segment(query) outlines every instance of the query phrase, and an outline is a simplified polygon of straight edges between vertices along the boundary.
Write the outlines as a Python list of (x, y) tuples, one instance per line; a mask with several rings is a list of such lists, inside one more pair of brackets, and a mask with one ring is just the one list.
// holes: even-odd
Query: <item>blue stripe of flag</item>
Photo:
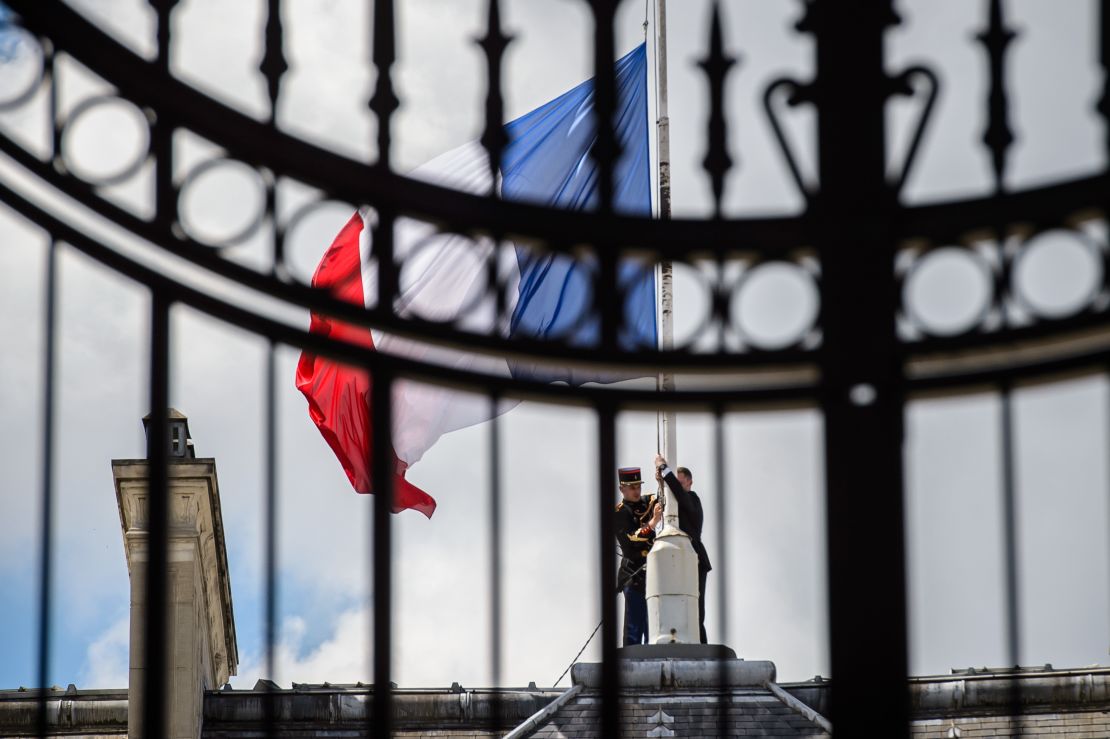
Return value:
[[(594, 210), (598, 201), (598, 167), (589, 154), (597, 139), (593, 103), (594, 80), (590, 79), (555, 99), (506, 125), (509, 142), (502, 161), (502, 194), (503, 198), (575, 210)], [(510, 322), (510, 336), (567, 340), (573, 346), (597, 346), (599, 342), (599, 321), (591, 301), (590, 282), (595, 263), (563, 255), (537, 254), (518, 246), (517, 254), (521, 277), (518, 301)], [(616, 63), (617, 98), (616, 133), (623, 152), (615, 167), (614, 207), (620, 213), (650, 217), (651, 207), (646, 44), (642, 44)], [(618, 268), (621, 285), (626, 289), (624, 326), (618, 338), (622, 349), (655, 348), (657, 334), (654, 268), (629, 260), (622, 260)], [(574, 383), (620, 379), (611, 376), (545, 369), (520, 365), (512, 366), (513, 376)]]

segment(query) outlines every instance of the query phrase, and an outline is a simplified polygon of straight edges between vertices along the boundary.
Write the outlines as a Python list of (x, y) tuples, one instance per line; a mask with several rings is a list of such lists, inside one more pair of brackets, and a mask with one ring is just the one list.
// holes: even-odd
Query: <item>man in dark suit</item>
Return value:
[(708, 572), (712, 569), (706, 550), (702, 542), (702, 532), (704, 520), (703, 508), (697, 493), (692, 490), (693, 481), (692, 474), (688, 468), (680, 467), (672, 471), (663, 456), (656, 454), (655, 465), (657, 470), (656, 479), (665, 482), (674, 494), (678, 504), (680, 529), (690, 537), (692, 546), (698, 558), (700, 642), (708, 644), (705, 627), (705, 592)]
[(642, 479), (639, 466), (618, 469), (618, 479), (622, 500), (616, 507), (614, 514), (614, 531), (620, 547), (622, 556), (617, 582), (624, 596), (624, 646), (643, 644), (648, 634), (645, 564), (655, 537), (655, 528), (663, 514), (653, 495), (641, 496)]

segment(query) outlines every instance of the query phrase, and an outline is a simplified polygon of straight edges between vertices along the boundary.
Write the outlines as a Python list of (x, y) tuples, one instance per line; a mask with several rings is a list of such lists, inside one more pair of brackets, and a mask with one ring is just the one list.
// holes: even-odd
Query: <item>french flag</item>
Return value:
[[(429, 224), (402, 218), (395, 223), (394, 256), (402, 266), (395, 308), (397, 315), (447, 322), (467, 332), (563, 341), (578, 347), (597, 346), (600, 326), (593, 307), (590, 287), (592, 263), (566, 255), (539, 253), (520, 247), (499, 256), (509, 277), (509, 320), (499, 322), (486, 283), (487, 265), (496, 247), (492, 241), (439, 233)], [(592, 79), (504, 126), (509, 139), (497, 184), (504, 199), (577, 210), (597, 208), (599, 173), (590, 153), (596, 139)], [(507, 401), (494, 410), (488, 399), (400, 379), (393, 385), (394, 512), (412, 508), (431, 517), (436, 500), (406, 480), (406, 472), (447, 432), (481, 423), (512, 408), (516, 401)], [(370, 377), (365, 371), (305, 352), (299, 357), (295, 385), (307, 398), (310, 416), (338, 458), (357, 493), (371, 493), (371, 472)], [(615, 168), (614, 208), (624, 214), (651, 216), (646, 45), (642, 44), (616, 63), (617, 105), (615, 128), (623, 152)], [(310, 331), (384, 352), (467, 371), (572, 384), (613, 381), (627, 377), (521, 364), (503, 359), (433, 346), (312, 314)], [(311, 281), (314, 287), (328, 290), (338, 299), (365, 306), (377, 304), (377, 273), (372, 264), (372, 214), (362, 209), (351, 217), (322, 257)], [(620, 261), (618, 278), (626, 294), (624, 322), (618, 340), (624, 349), (655, 348), (657, 339), (654, 268), (631, 260)], [(491, 185), (487, 154), (479, 144), (473, 142), (441, 155), (413, 171), (410, 176), (476, 194), (488, 193)]]

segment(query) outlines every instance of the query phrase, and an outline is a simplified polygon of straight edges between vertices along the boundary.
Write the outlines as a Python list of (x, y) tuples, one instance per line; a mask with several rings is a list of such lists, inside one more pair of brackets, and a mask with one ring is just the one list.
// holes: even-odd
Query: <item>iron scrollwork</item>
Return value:
[[(465, 347), (473, 351), (531, 356), (535, 361), (568, 361), (629, 367), (743, 371), (767, 365), (811, 367), (821, 340), (819, 304), (812, 322), (793, 336), (768, 342), (753, 336), (740, 297), (763, 265), (782, 263), (792, 275), (819, 286), (822, 269), (812, 250), (813, 200), (821, 185), (804, 177), (795, 146), (789, 143), (775, 103), (784, 92), (789, 106), (818, 101), (821, 82), (776, 78), (765, 87), (763, 103), (773, 135), (807, 208), (795, 218), (722, 218), (721, 203), (733, 157), (728, 148), (724, 80), (736, 57), (727, 51), (719, 14), (711, 15), (707, 57), (700, 63), (709, 84), (708, 148), (703, 165), (714, 195), (715, 219), (654, 222), (608, 213), (565, 213), (499, 199), (495, 191), (485, 195), (454, 192), (392, 172), (390, 122), (399, 102), (389, 71), (395, 59), (391, 3), (378, 3), (373, 62), (381, 72), (369, 105), (379, 120), (377, 161), (363, 165), (289, 136), (277, 122), (287, 66), (280, 0), (268, 0), (260, 66), (271, 108), (261, 124), (184, 85), (170, 75), (162, 46), (154, 60), (142, 60), (64, 4), (13, 1), (12, 28), (27, 57), (27, 82), (0, 104), (3, 110), (20, 109), (41, 95), (52, 98), (59, 76), (72, 73), (56, 64), (56, 49), (83, 63), (109, 91), (88, 96), (63, 114), (54, 111), (52, 152), (45, 156), (9, 136), (0, 136), (0, 150), (46, 183), (141, 239), (226, 280), (295, 305), (419, 340)], [(1005, 192), (1002, 184), (1012, 140), (1004, 82), (1005, 52), (1016, 36), (1006, 25), (1001, 2), (989, 2), (988, 27), (980, 37), (987, 50), (991, 83), (985, 140), (999, 191), (983, 199), (896, 208), (894, 260), (903, 289), (903, 348), (907, 361), (948, 351), (973, 351), (1100, 324), (1105, 320), (1107, 286), (1106, 247), (1101, 235), (1069, 225), (1082, 214), (1100, 213), (1107, 196), (1105, 179), (1093, 177), (1020, 192)], [(464, 326), (442, 325), (430, 317), (406, 315), (390, 302), (360, 310), (307, 288), (305, 269), (290, 261), (286, 239), (326, 203), (351, 203), (377, 212), (375, 264), (385, 294), (392, 294), (407, 270), (403, 260), (392, 259), (391, 240), (399, 218), (422, 222), (432, 231), (473, 244), (513, 244), (594, 264), (590, 289), (599, 297), (584, 321), (622, 314), (622, 288), (610, 272), (615, 255), (642, 260), (645, 270), (664, 260), (688, 265), (691, 275), (700, 275), (699, 259), (715, 263), (715, 278), (691, 280), (690, 288), (704, 295), (689, 302), (708, 305), (691, 334), (670, 353), (639, 346), (634, 353), (605, 342), (596, 347), (469, 333)], [(991, 246), (979, 235), (998, 228), (1039, 233), (1064, 227), (1077, 238), (1099, 278), (1076, 308), (1047, 311), (1015, 284), (1038, 241), (1027, 236), (1012, 247)], [(941, 245), (954, 245), (990, 277), (989, 301), (957, 331), (932, 325), (909, 300), (910, 286)], [(84, 118), (117, 107), (142, 128), (134, 158), (94, 173), (73, 162), (71, 140)], [(252, 209), (233, 232), (210, 234), (195, 219), (188, 203), (211, 175), (234, 170), (253, 182)], [(889, 95), (924, 95), (905, 152), (890, 174), (890, 190), (897, 197), (925, 149), (925, 134), (940, 93), (936, 74), (925, 65), (914, 65), (889, 78)], [(512, 37), (502, 29), (499, 2), (488, 5), (487, 33), (477, 40), (487, 59), (486, 124), (480, 141), (495, 171), (505, 144), (500, 66)], [(106, 196), (106, 189), (130, 182), (148, 169), (154, 169), (156, 200), (153, 218), (135, 212)], [(502, 315), (509, 286), (486, 248), (488, 279), (473, 304), (491, 301)], [(226, 248), (258, 238), (270, 240), (269, 262), (250, 267), (223, 256)], [(182, 133), (211, 142), (212, 155), (179, 171), (184, 161), (174, 142)], [(174, 2), (155, 2), (159, 38), (167, 39)], [(288, 187), (318, 193), (292, 210), (280, 207)], [(792, 392), (812, 397), (814, 386), (792, 386)], [(799, 31), (813, 28), (811, 3)], [(1014, 224), (1012, 214), (1024, 214), (1031, 222)]]

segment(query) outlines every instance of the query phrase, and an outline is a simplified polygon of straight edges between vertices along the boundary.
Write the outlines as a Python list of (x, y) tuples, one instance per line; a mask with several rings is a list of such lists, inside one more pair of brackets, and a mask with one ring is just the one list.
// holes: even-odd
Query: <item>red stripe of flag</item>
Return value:
[[(314, 355), (306, 350), (302, 352), (296, 371), (296, 386), (308, 400), (310, 416), (339, 460), (353, 487), (359, 493), (372, 493), (371, 445), (373, 436), (370, 419), (371, 376), (365, 370), (340, 364), (328, 358)], [(364, 305), (359, 239), (363, 226), (363, 218), (356, 212), (343, 228), (323, 256), (312, 278), (312, 287), (328, 289), (337, 298), (356, 305)], [(435, 499), (405, 479), (406, 465), (394, 453), (393, 512), (409, 509), (417, 510), (430, 518), (436, 507)], [(375, 347), (369, 329), (312, 313), (310, 333), (370, 348)]]

